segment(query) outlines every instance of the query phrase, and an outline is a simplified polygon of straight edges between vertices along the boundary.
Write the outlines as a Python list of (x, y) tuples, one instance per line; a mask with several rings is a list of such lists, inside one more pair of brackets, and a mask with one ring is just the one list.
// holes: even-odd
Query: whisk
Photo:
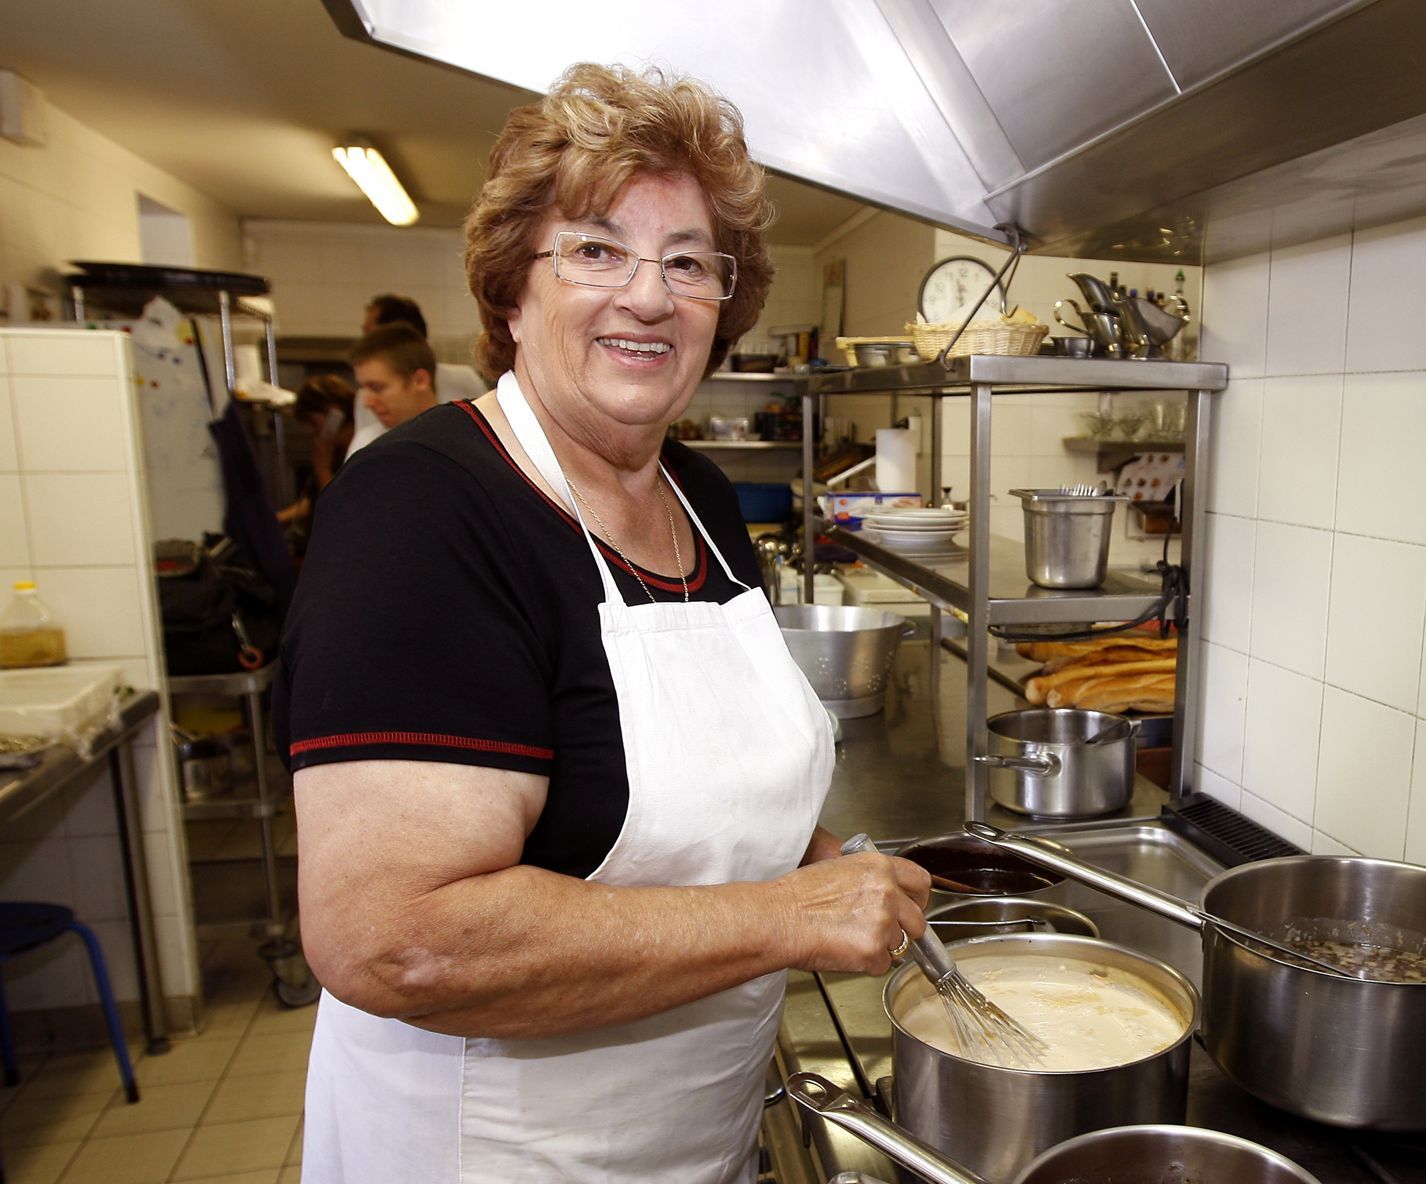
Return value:
[[(928, 926), (922, 936), (909, 943), (909, 951), (942, 1000), (960, 1049), (972, 1059), (1005, 1067), (1027, 1067), (1041, 1063), (1044, 1043), (997, 1006), (966, 978), (937, 934)], [(859, 833), (846, 841), (841, 849), (843, 855), (877, 851), (875, 845), (865, 833)]]

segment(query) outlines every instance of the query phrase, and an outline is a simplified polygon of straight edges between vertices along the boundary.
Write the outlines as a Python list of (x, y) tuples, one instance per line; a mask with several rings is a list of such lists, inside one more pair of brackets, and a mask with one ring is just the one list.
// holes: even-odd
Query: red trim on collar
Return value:
[[(462, 401), (455, 404), (465, 411), (502, 458), (539, 497), (552, 510), (557, 513), (565, 524), (576, 533), (580, 532), (580, 523), (562, 504), (549, 497), (514, 460), (482, 412), (469, 401)], [(682, 593), (683, 582), (673, 581), (641, 567), (637, 571), (600, 538), (593, 536), (597, 547), (609, 562), (654, 587), (673, 593)], [(695, 573), (687, 579), (687, 586), (690, 593), (700, 590), (706, 581), (709, 564), (707, 544), (701, 532), (694, 528), (696, 555)], [(669, 474), (682, 491), (682, 484), (670, 469)]]

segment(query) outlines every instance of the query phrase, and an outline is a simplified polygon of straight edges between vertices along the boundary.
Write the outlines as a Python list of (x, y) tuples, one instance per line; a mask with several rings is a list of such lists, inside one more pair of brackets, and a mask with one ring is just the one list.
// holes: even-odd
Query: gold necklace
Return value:
[[(603, 536), (636, 579), (652, 604), (658, 602), (634, 564), (627, 558), (598, 513), (587, 500), (574, 482), (566, 477), (567, 483), (576, 496), (593, 517)], [(673, 543), (674, 552), (685, 603), (689, 601), (688, 585), (684, 572), (674, 519), (670, 506), (663, 492), (661, 483), (656, 482), (656, 491), (665, 511)]]

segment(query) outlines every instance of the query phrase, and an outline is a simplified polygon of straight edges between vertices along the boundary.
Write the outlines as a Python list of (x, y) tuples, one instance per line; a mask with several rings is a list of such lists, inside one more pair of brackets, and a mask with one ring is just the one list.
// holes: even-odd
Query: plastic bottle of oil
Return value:
[(14, 594), (0, 617), (0, 668), (32, 667), (58, 665), (68, 661), (64, 632), (50, 611), (39, 597), (32, 581), (18, 581), (13, 584)]

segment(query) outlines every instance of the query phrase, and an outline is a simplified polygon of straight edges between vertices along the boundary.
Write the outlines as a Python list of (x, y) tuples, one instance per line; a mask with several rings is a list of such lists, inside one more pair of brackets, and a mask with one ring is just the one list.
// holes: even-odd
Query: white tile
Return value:
[(115, 835), (103, 836), (71, 836), (68, 840), (73, 907), (79, 918), (89, 924), (104, 920), (124, 920), (127, 916), (126, 894), (121, 845)]
[(19, 331), (9, 339), (9, 356), (12, 375), (66, 375), (93, 376), (118, 374), (115, 341), (118, 334), (114, 332), (77, 329), (52, 329)]
[(88, 960), (82, 943), (76, 935), (67, 934), (61, 938), (7, 963), (5, 988), (7, 1005), (12, 1012), (84, 1005), (90, 1001), (92, 988)]
[(1204, 641), (1198, 650), (1202, 666), (1199, 716), (1201, 728), (1196, 759), (1207, 768), (1232, 781), (1241, 783), (1242, 775), (1247, 686), (1248, 659), (1245, 655)]
[(1352, 261), (1351, 236), (1346, 234), (1272, 252), (1271, 260), (1265, 373), (1269, 375), (1308, 374), (1342, 371), (1345, 351), (1349, 282)]
[(87, 777), (73, 785), (65, 796), (66, 808), (64, 820), (65, 833), (71, 837), (88, 837), (103, 836), (114, 842), (118, 832), (117, 818), (115, 810), (113, 785), (108, 764), (104, 762)]
[(1419, 302), (1422, 275), (1426, 273), (1426, 218), (1415, 219), (1356, 233), (1353, 242), (1350, 304), (1348, 312), (1346, 363), (1349, 372), (1426, 369), (1426, 335), (1421, 332)]
[(121, 404), (128, 394), (117, 377), (17, 376), (11, 380), (19, 458), (26, 471), (105, 472), (123, 471), (127, 465), (129, 451)]
[(13, 404), (8, 380), (0, 376), (0, 474), (18, 471), (18, 457), (15, 422), (12, 410)]
[(1323, 718), (1331, 724), (1321, 732), (1316, 809), (1313, 822), (1316, 829), (1369, 856), (1396, 859), (1403, 858), (1414, 743), (1417, 721), (1411, 716), (1330, 686), (1324, 689)]
[(1204, 593), (1199, 613), (1203, 637), (1220, 645), (1243, 652), (1249, 649), (1253, 578), (1253, 558), (1257, 527), (1253, 520), (1210, 512), (1206, 517), (1205, 573), (1196, 581)]
[(1194, 764), (1194, 786), (1195, 791), (1204, 793), (1232, 809), (1239, 809), (1242, 796), (1242, 787), (1201, 764)]
[[(31, 562), (30, 538), (24, 512), (22, 481), (19, 475), (11, 473), (0, 473), (0, 568), (27, 568)], [(8, 594), (8, 585), (4, 590)]]
[(1305, 851), (1310, 850), (1313, 839), (1312, 829), (1310, 825), (1290, 815), (1271, 803), (1245, 789), (1238, 810), (1246, 817), (1281, 838)]
[[(6, 334), (0, 332), (0, 375), (8, 374), (10, 370), (8, 348), (6, 342)], [(1, 202), (0, 206), (4, 206)]]
[(1418, 720), (1415, 725), (1414, 752), (1404, 852), (1404, 858), (1409, 862), (1426, 865), (1426, 721)]
[(1228, 364), (1232, 373), (1244, 377), (1262, 376), (1265, 372), (1270, 268), (1268, 254), (1259, 254), (1213, 265), (1205, 269), (1200, 345), (1200, 357)]
[(1261, 378), (1235, 378), (1226, 389), (1212, 398), (1206, 505), (1212, 511), (1252, 517), (1257, 514), (1258, 480), (1263, 422), (1264, 383)]
[(98, 659), (140, 656), (146, 652), (138, 569), (132, 566), (96, 567), (49, 567), (37, 566), (35, 581), (66, 631), (66, 640), (71, 657)]
[(1322, 678), (1325, 658), (1329, 586), (1333, 536), (1325, 531), (1262, 522), (1258, 523), (1253, 582), (1250, 651), (1253, 656), (1318, 679)]
[(24, 845), (0, 847), (9, 857), (0, 868), (0, 899), (29, 899), (68, 903), (70, 888), (66, 853), (67, 843), (63, 837), (56, 835), (46, 840), (28, 843)]
[(1337, 473), (1342, 405), (1343, 377), (1336, 375), (1265, 379), (1263, 401), (1263, 431), (1260, 453), (1257, 514), (1262, 519), (1328, 529), (1333, 526), (1337, 496)]
[(1359, 857), (1362, 853), (1333, 838), (1319, 831), (1313, 830), (1311, 846), (1307, 849), (1312, 855)]
[[(86, 921), (94, 931), (102, 950), (113, 993), (118, 1000), (136, 1000), (139, 996), (139, 985), (131, 931), (127, 920), (102, 919), (92, 922)], [(92, 979), (86, 970), (86, 986), (90, 1000), (96, 1000)]]
[(1327, 683), (1410, 713), (1416, 708), (1420, 686), (1423, 616), (1426, 611), (1426, 547), (1338, 533), (1334, 545), (1329, 610), (1325, 676)]
[(137, 559), (127, 478), (119, 474), (40, 474), (22, 476), (34, 563), (38, 566), (117, 565), (134, 564)]
[(1426, 451), (1426, 372), (1370, 375), (1348, 374), (1344, 390), (1338, 482), (1336, 526), (1337, 530), (1426, 544), (1426, 516), (1420, 512), (1419, 470), (1421, 457)]
[(1322, 683), (1262, 661), (1250, 660), (1249, 668), (1242, 783), (1246, 791), (1310, 826), (1313, 816), (1318, 754), (1318, 736), (1322, 728)]

